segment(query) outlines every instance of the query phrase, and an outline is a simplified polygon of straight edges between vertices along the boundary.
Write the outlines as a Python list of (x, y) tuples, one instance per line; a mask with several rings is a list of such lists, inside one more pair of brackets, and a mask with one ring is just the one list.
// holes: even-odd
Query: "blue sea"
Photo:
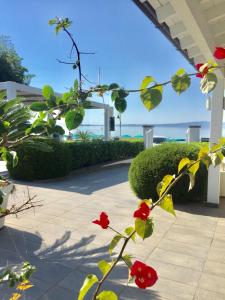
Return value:
[[(202, 138), (208, 138), (210, 134), (210, 126), (209, 122), (193, 122), (189, 123), (167, 124), (162, 124), (154, 125), (154, 136), (160, 136), (168, 138), (179, 138), (183, 139), (186, 138), (186, 133), (189, 125), (200, 125), (201, 127), (200, 133)], [(143, 129), (142, 125), (122, 125), (121, 130), (121, 137), (139, 137), (143, 136)], [(78, 129), (73, 131), (73, 134), (75, 134), (79, 131), (88, 131), (91, 135), (95, 136), (99, 136), (99, 137), (104, 135), (104, 125), (81, 125)], [(115, 131), (112, 131), (111, 134), (112, 137), (120, 136), (120, 128), (117, 124), (115, 127)], [(223, 129), (223, 137), (225, 134), (225, 123)]]

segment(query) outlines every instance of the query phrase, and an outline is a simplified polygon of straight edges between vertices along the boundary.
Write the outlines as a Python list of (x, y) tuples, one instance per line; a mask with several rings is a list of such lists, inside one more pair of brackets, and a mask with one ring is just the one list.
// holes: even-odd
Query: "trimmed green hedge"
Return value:
[[(176, 143), (166, 143), (146, 150), (142, 152), (133, 160), (129, 170), (129, 179), (131, 187), (135, 194), (141, 199), (147, 199), (151, 198), (156, 201), (157, 197), (156, 186), (166, 174), (177, 174), (177, 169), (179, 162), (183, 157), (187, 157), (191, 159), (197, 159), (198, 152), (201, 147), (199, 143), (184, 144)], [(207, 168), (202, 164), (196, 176), (196, 183), (194, 188), (188, 193), (189, 181), (188, 175), (183, 178), (172, 190), (172, 193), (174, 201), (204, 199), (207, 191)]]
[(59, 177), (67, 175), (70, 171), (87, 166), (89, 166), (108, 161), (114, 161), (133, 157), (137, 155), (144, 147), (142, 142), (110, 141), (106, 142), (102, 141), (80, 142), (60, 142), (49, 139), (40, 139), (52, 147), (52, 152), (46, 152), (33, 148), (27, 147), (25, 142), (16, 148), (17, 154), (19, 159), (18, 164), (14, 169), (12, 166), (7, 166), (11, 177), (14, 179), (32, 180), (39, 179), (45, 179)]

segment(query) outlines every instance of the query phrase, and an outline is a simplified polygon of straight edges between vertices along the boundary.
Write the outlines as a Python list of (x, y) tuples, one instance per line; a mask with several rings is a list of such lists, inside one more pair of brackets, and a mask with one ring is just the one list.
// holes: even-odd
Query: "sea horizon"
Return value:
[[(210, 134), (210, 121), (192, 121), (190, 122), (174, 123), (148, 124), (153, 126), (154, 130), (154, 136), (157, 136), (169, 138), (180, 138), (185, 139), (187, 135), (187, 131), (188, 127), (193, 125), (200, 126), (200, 134), (201, 138), (209, 138)], [(115, 131), (111, 131), (111, 136), (114, 137), (122, 136), (123, 137), (143, 137), (143, 125), (147, 124), (122, 124), (121, 127), (121, 135), (120, 132), (120, 128), (119, 124), (115, 124)], [(88, 131), (91, 135), (99, 137), (104, 135), (104, 124), (82, 124), (78, 129), (73, 131), (74, 135), (79, 131)], [(223, 135), (225, 135), (225, 122), (223, 125)]]

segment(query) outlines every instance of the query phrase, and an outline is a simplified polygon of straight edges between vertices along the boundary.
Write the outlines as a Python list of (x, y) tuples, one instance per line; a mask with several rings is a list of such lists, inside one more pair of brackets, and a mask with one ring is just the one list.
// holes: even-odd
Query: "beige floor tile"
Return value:
[(217, 292), (215, 293), (223, 294), (225, 298), (225, 278), (206, 273), (203, 273), (202, 275), (199, 283), (199, 287), (202, 289), (206, 289), (210, 291)]

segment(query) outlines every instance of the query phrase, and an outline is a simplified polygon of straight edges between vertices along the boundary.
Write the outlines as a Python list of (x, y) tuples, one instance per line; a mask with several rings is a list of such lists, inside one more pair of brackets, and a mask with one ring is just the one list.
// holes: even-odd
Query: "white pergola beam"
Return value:
[(181, 46), (181, 47), (183, 50), (186, 49), (190, 48), (195, 45), (196, 45), (196, 43), (192, 37), (193, 36), (188, 35), (184, 37), (179, 39)]
[(214, 59), (212, 54), (215, 46), (215, 42), (213, 37), (210, 31), (209, 26), (207, 22), (202, 13), (202, 9), (198, 1), (180, 0), (178, 5), (177, 0), (170, 0), (171, 4), (172, 4), (183, 23), (186, 28), (187, 32), (193, 34), (199, 48), (204, 55), (209, 59)]
[(214, 37), (218, 37), (224, 34), (225, 32), (225, 20), (221, 21), (217, 23), (214, 23), (210, 25), (210, 28), (214, 36)]
[(171, 4), (168, 2), (164, 5), (159, 7), (155, 10), (157, 15), (158, 21), (161, 23), (166, 22), (170, 17), (175, 15), (176, 12), (175, 11)]
[(216, 21), (225, 17), (225, 2), (221, 2), (221, 3), (215, 6), (213, 6), (204, 11), (204, 13), (208, 22), (211, 23)]
[(201, 54), (201, 51), (198, 46), (193, 46), (195, 47), (192, 47), (188, 49), (187, 48), (188, 54), (188, 56), (192, 58), (193, 58)]
[(199, 56), (194, 57), (194, 60), (195, 64), (202, 63), (203, 63), (207, 60), (206, 59), (203, 55), (199, 55)]
[(177, 22), (177, 23), (171, 26), (170, 25), (170, 30), (171, 36), (172, 38), (176, 38), (183, 35), (186, 31), (186, 29), (183, 23), (184, 22)]
[[(224, 78), (219, 78), (216, 88), (213, 92), (211, 104), (211, 112), (210, 135), (210, 147), (214, 144), (218, 143), (219, 137), (220, 139), (222, 135), (223, 119), (223, 114), (224, 82)], [(214, 167), (210, 165), (208, 172), (208, 181), (207, 202), (208, 204), (218, 206), (220, 197), (220, 166)]]
[(224, 34), (219, 36), (220, 37), (215, 38), (215, 45), (221, 46), (225, 46), (225, 32)]

